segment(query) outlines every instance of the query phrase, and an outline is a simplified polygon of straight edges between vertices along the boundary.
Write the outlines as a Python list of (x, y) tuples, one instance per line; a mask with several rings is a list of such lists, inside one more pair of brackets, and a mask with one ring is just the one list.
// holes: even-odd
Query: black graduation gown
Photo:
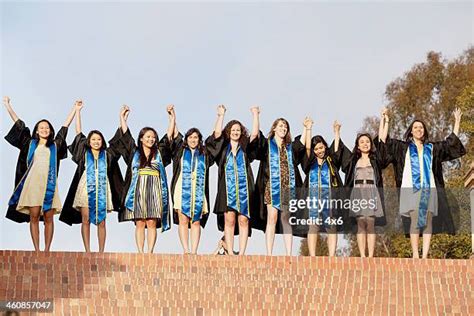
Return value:
[[(72, 144), (68, 148), (72, 156), (72, 160), (77, 164), (77, 168), (70, 186), (59, 220), (69, 225), (82, 223), (82, 217), (80, 212), (73, 208), (73, 204), (79, 182), (85, 170), (85, 160), (87, 137), (81, 133), (77, 134)], [(113, 207), (117, 213), (120, 209), (120, 198), (122, 193), (123, 183), (123, 178), (118, 163), (120, 157), (120, 153), (116, 151), (111, 147), (106, 148), (107, 170), (107, 175), (111, 191)]]
[[(268, 154), (268, 139), (260, 132), (257, 143), (256, 158), (260, 163), (255, 188), (255, 197), (258, 210), (257, 217), (252, 222), (253, 227), (262, 231), (265, 233), (267, 221), (267, 207), (264, 201), (265, 188), (270, 176)], [(302, 194), (301, 189), (303, 184), (300, 172), (298, 166), (304, 154), (305, 156), (305, 146), (300, 141), (301, 136), (297, 136), (293, 142), (292, 141), (293, 162), (295, 173), (295, 179), (297, 198), (302, 198)], [(278, 218), (275, 233), (278, 234), (283, 234), (283, 228), (281, 222), (281, 213), (278, 211)], [(305, 237), (305, 234), (296, 230), (293, 235), (301, 237)]]
[[(171, 199), (174, 206), (174, 193), (177, 182), (181, 172), (181, 159), (183, 155), (184, 151), (183, 143), (184, 141), (183, 135), (179, 133), (178, 137), (176, 137), (172, 143), (172, 149), (173, 171), (173, 175), (171, 183)], [(204, 151), (206, 158), (206, 166), (205, 189), (205, 196), (207, 201), (208, 213), (203, 215), (200, 221), (200, 225), (204, 228), (207, 222), (210, 211), (209, 188), (209, 169), (214, 163), (213, 156), (209, 153), (209, 149), (205, 145)], [(177, 212), (173, 209), (173, 220), (174, 224), (179, 224), (179, 217)]]
[[(335, 151), (334, 142), (330, 146), (327, 153), (331, 160), (331, 167), (335, 172), (334, 174), (330, 173), (331, 193), (331, 199), (344, 198), (344, 193), (343, 184), (339, 172), (342, 162), (342, 157), (344, 145), (341, 140), (339, 143), (338, 151)], [(301, 167), (306, 176), (303, 185), (304, 191), (303, 189), (305, 199), (309, 193), (309, 175), (312, 165), (319, 163), (313, 149), (312, 151), (311, 149), (309, 158), (305, 152), (301, 157)], [(333, 218), (336, 217), (342, 216), (345, 221), (346, 217), (342, 210), (338, 209), (332, 209)], [(302, 227), (298, 227), (298, 236), (302, 233), (308, 234), (307, 233), (309, 227), (306, 225)], [(309, 218), (309, 212), (305, 208), (304, 212), (300, 212), (304, 215), (304, 218)], [(324, 225), (320, 227), (321, 231), (325, 231)], [(339, 231), (345, 226), (341, 225), (338, 229)]]
[[(224, 215), (226, 211), (236, 211), (227, 206), (227, 189), (225, 177), (225, 167), (227, 150), (229, 143), (222, 134), (219, 138), (215, 138), (214, 134), (213, 134), (207, 138), (205, 143), (209, 156), (211, 156), (218, 167), (218, 188), (213, 212), (217, 215), (217, 224), (219, 231), (224, 231), (225, 219)], [(256, 215), (257, 207), (255, 203), (254, 184), (254, 178), (251, 166), (251, 162), (255, 159), (256, 149), (256, 140), (250, 143), (250, 138), (247, 138), (241, 146), (244, 156), (246, 168), (248, 189), (249, 193), (249, 208), (250, 222), (251, 224)], [(237, 219), (234, 231), (235, 235), (239, 234), (238, 225), (238, 221)], [(249, 227), (249, 237), (251, 234), (251, 229), (252, 225), (250, 224)]]
[[(377, 138), (374, 142), (375, 148), (375, 153), (369, 155), (369, 160), (374, 172), (375, 183), (380, 197), (383, 210), (383, 217), (375, 217), (375, 226), (384, 226), (387, 224), (385, 206), (385, 200), (383, 186), (383, 179), (382, 170), (386, 168), (390, 163), (389, 156), (388, 158), (386, 144)], [(349, 149), (344, 145), (342, 145), (343, 149), (341, 164), (341, 168), (345, 175), (345, 181), (344, 185), (346, 189), (345, 193), (347, 198), (350, 198), (352, 190), (354, 186), (354, 182), (356, 166), (359, 158)], [(352, 231), (356, 230), (356, 219), (352, 217), (351, 221)], [(348, 219), (350, 210), (345, 210)], [(350, 229), (351, 227), (347, 225), (346, 229)]]
[[(18, 119), (5, 137), (6, 140), (12, 145), (16, 147), (20, 150), (16, 167), (15, 180), (15, 189), (19, 183), (20, 183), (28, 168), (27, 167), (28, 151), (32, 137), (29, 129), (22, 120)], [(55, 136), (54, 142), (57, 148), (57, 175), (59, 172), (60, 160), (67, 158), (67, 147), (66, 140), (68, 128), (64, 126), (62, 126)], [(16, 212), (17, 204), (8, 207), (6, 217), (9, 219), (19, 223), (30, 221), (30, 216), (17, 211)], [(40, 220), (43, 220), (42, 215)]]
[[(121, 155), (127, 165), (127, 169), (124, 183), (120, 198), (119, 218), (119, 222), (124, 222), (125, 200), (131, 184), (132, 176), (132, 167), (133, 159), (137, 146), (131, 134), (130, 129), (125, 133), (122, 132), (121, 128), (118, 128), (113, 138), (109, 142), (110, 147)], [(170, 164), (172, 159), (171, 154), (171, 144), (166, 134), (158, 143), (158, 149), (161, 155), (162, 161), (165, 167)], [(157, 228), (161, 228), (161, 221), (158, 221)], [(170, 203), (168, 203), (168, 213), (169, 211)]]
[[(445, 189), (442, 166), (442, 162), (456, 159), (466, 154), (465, 148), (458, 137), (452, 132), (446, 139), (442, 141), (432, 142), (433, 146), (432, 157), (432, 170), (436, 186), (438, 199), (438, 216), (433, 217), (433, 233), (444, 233), (455, 234), (455, 228), (453, 218), (449, 207)], [(401, 188), (406, 154), (409, 146), (409, 142), (388, 138), (387, 141), (387, 150), (390, 160), (393, 164), (397, 189)], [(409, 232), (411, 218), (402, 216), (405, 233)]]

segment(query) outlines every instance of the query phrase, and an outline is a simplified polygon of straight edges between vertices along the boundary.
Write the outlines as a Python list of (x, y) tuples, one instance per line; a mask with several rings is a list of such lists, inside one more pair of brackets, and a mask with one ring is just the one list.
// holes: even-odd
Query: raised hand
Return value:
[(453, 112), (454, 118), (455, 116), (455, 121), (460, 122), (462, 115), (462, 111), (458, 108), (456, 108)]
[(305, 117), (304, 121), (303, 122), (303, 126), (307, 129), (311, 129), (313, 125), (314, 122), (313, 121), (310, 117)]
[(4, 105), (13, 121), (14, 122), (15, 122), (19, 119), (15, 112), (14, 111), (11, 105), (11, 101), (10, 97), (4, 95), (3, 100)]
[(226, 111), (226, 107), (223, 105), (219, 105), (217, 108), (217, 112), (218, 116), (224, 116), (224, 115)]
[(254, 115), (259, 115), (260, 113), (260, 107), (258, 106), (252, 106), (250, 109), (251, 113)]
[(333, 124), (333, 127), (334, 133), (340, 133), (341, 125), (336, 119)]
[(79, 99), (80, 100), (76, 100), (74, 104), (74, 107), (76, 111), (80, 111), (83, 108), (84, 104), (83, 106), (83, 101)]
[(4, 96), (3, 99), (3, 103), (6, 107), (10, 107), (11, 105), (11, 100), (9, 96)]
[(129, 106), (125, 105), (123, 105), (121, 109), (120, 114), (121, 119), (124, 119), (122, 120), (127, 121), (129, 113), (130, 113), (130, 109)]
[(167, 107), (167, 113), (168, 113), (170, 117), (175, 118), (176, 114), (175, 113), (174, 106), (173, 104), (169, 104)]

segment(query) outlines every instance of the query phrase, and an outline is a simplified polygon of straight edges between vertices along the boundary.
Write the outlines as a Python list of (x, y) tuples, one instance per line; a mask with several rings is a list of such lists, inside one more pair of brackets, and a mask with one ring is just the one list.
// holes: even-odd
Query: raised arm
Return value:
[(74, 118), (76, 113), (76, 109), (77, 105), (75, 104), (79, 101), (76, 101), (73, 106), (70, 112), (63, 125), (63, 127), (64, 127), (68, 128), (72, 122), (72, 121)]
[(305, 120), (304, 124), (305, 130), (306, 131), (304, 144), (306, 148), (306, 156), (310, 156), (312, 148), (311, 147), (311, 137), (313, 137), (312, 133), (313, 131), (313, 126), (314, 122), (311, 118), (307, 118), (310, 120)]
[(179, 130), (177, 125), (176, 116), (176, 112), (175, 115), (175, 126), (173, 135), (173, 139), (176, 139), (177, 138), (179, 134)]
[(171, 104), (167, 106), (167, 112), (169, 117), (169, 123), (167, 133), (168, 140), (171, 142), (174, 138), (176, 126), (176, 116), (174, 108), (174, 105)]
[(304, 120), (303, 125), (303, 130), (302, 135), (300, 139), (300, 141), (305, 147), (306, 155), (309, 157), (311, 150), (311, 143), (312, 131), (313, 121), (310, 117), (306, 117)]
[(259, 130), (260, 120), (259, 122), (260, 109), (258, 106), (254, 106), (250, 109), (253, 117), (252, 126), (252, 130), (250, 136), (250, 142), (251, 142), (258, 137), (260, 128)]
[(224, 116), (226, 111), (226, 109), (224, 105), (219, 105), (217, 108), (217, 117), (214, 130), (214, 136), (215, 138), (219, 138), (220, 137), (222, 133)]
[(381, 114), (379, 126), (379, 131), (378, 136), (379, 134), (379, 140), (385, 143), (388, 133), (388, 125), (389, 121), (388, 112), (387, 108), (383, 108)]
[(456, 108), (453, 113), (453, 114), (455, 118), (455, 122), (453, 130), (453, 133), (457, 136), (459, 136), (460, 120), (461, 122), (462, 113), (460, 109), (458, 108)]
[(313, 122), (312, 122), (311, 118), (307, 117), (306, 116), (303, 122), (303, 132), (302, 130), (300, 141), (303, 146), (305, 146), (307, 142), (307, 136), (308, 132), (311, 132)]
[(127, 132), (128, 128), (127, 122), (129, 114), (130, 114), (130, 109), (127, 105), (123, 105), (120, 112), (120, 126), (123, 134), (125, 134)]
[(339, 148), (340, 138), (340, 131), (341, 125), (337, 120), (333, 122), (334, 140), (334, 152), (338, 152)]
[(14, 122), (15, 122), (19, 119), (17, 115), (13, 109), (11, 104), (11, 100), (10, 97), (4, 95), (3, 100), (4, 105), (8, 112), (10, 116), (13, 121)]
[(81, 116), (81, 111), (83, 107), (83, 103), (82, 100), (79, 100), (75, 102), (76, 114), (75, 126), (76, 134), (77, 135), (82, 133)]

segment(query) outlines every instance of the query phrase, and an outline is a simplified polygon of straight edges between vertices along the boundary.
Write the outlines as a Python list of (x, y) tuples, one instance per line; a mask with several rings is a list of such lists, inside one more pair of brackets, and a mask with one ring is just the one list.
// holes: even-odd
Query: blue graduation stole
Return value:
[(418, 192), (421, 188), (419, 206), (418, 213), (418, 217), (417, 228), (420, 229), (426, 226), (427, 216), (427, 212), (429, 201), (431, 188), (430, 187), (430, 181), (432, 158), (432, 152), (433, 144), (423, 144), (423, 179), (421, 179), (421, 175), (420, 168), (418, 152), (417, 147), (412, 141), (409, 145), (412, 176), (413, 188), (413, 193)]
[[(328, 226), (326, 221), (329, 216), (329, 204), (331, 181), (331, 168), (329, 160), (324, 160), (320, 167), (317, 161), (311, 165), (309, 176), (309, 196), (311, 201), (309, 211), (309, 218), (315, 219), (319, 217), (319, 211), (322, 215), (322, 221), (324, 226)], [(313, 202), (313, 197), (316, 203), (316, 208), (312, 208)]]
[(241, 214), (247, 217), (250, 217), (249, 210), (249, 192), (247, 180), (247, 173), (244, 153), (240, 146), (238, 147), (236, 155), (233, 155), (230, 144), (228, 144), (227, 148), (225, 168), (225, 176), (227, 199), (227, 206), (237, 211)]
[[(57, 149), (54, 143), (49, 146), (50, 154), (50, 158), (46, 190), (42, 208), (44, 212), (51, 210), (56, 186), (57, 178)], [(33, 139), (30, 143), (28, 152), (27, 157), (27, 170), (22, 178), (20, 182), (15, 189), (14, 192), (9, 201), (9, 205), (14, 205), (18, 203), (26, 178), (30, 171), (34, 157), (34, 154), (38, 146), (39, 141), (37, 139)]]
[[(192, 222), (199, 221), (202, 216), (203, 206), (205, 198), (206, 158), (207, 157), (196, 149), (193, 156), (191, 149), (185, 148), (183, 152), (182, 169), (182, 207), (181, 212), (188, 217), (192, 219)], [(194, 179), (194, 171), (197, 177)], [(193, 187), (193, 179), (195, 181), (195, 185)]]
[[(270, 182), (270, 189), (272, 206), (277, 209), (281, 211), (281, 197), (283, 192), (281, 192), (281, 184), (280, 161), (280, 148), (273, 137), (268, 140), (269, 155), (268, 153), (269, 160)], [(296, 189), (295, 172), (293, 162), (293, 158), (292, 147), (289, 143), (286, 148), (289, 172), (289, 179), (290, 199), (296, 199)]]
[(105, 149), (100, 151), (97, 161), (97, 173), (96, 175), (95, 159), (91, 149), (87, 149), (85, 156), (85, 168), (87, 183), (87, 188), (89, 212), (89, 219), (90, 223), (99, 224), (106, 218), (107, 208), (107, 162)]
[[(160, 179), (162, 191), (162, 232), (166, 231), (170, 229), (170, 216), (168, 206), (168, 187), (166, 173), (159, 150), (157, 151), (155, 159), (155, 163), (158, 168), (160, 172)], [(130, 186), (126, 196), (125, 203), (125, 208), (129, 211), (133, 212), (134, 210), (135, 195), (140, 166), (140, 155), (139, 150), (136, 150), (132, 162), (132, 178)]]

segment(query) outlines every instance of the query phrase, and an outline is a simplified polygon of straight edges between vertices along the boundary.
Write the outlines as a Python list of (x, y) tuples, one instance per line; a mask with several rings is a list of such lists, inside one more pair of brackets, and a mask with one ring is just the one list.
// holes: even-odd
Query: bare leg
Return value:
[(144, 251), (145, 231), (146, 221), (142, 219), (137, 219), (136, 221), (135, 219), (136, 226), (135, 235), (137, 248), (139, 253), (143, 253)]
[(366, 247), (367, 231), (366, 229), (367, 223), (364, 216), (358, 216), (357, 219), (358, 228), (357, 233), (357, 242), (361, 258), (362, 257), (366, 257), (365, 253), (366, 251)]
[(156, 219), (148, 219), (146, 220), (147, 232), (147, 247), (148, 253), (153, 253), (156, 242), (157, 235), (157, 231), (156, 227), (157, 221)]
[(98, 228), (97, 226), (98, 232), (99, 250), (100, 253), (102, 253), (105, 251), (106, 233), (106, 220), (104, 219), (100, 224), (99, 222)]
[(413, 256), (415, 259), (419, 258), (419, 251), (418, 247), (419, 243), (419, 230), (417, 227), (418, 215), (418, 211), (410, 211), (411, 222), (410, 229), (410, 238)]
[(328, 249), (329, 255), (330, 257), (334, 257), (336, 253), (337, 243), (338, 234), (337, 233), (337, 229), (332, 227), (328, 229), (327, 238)]
[(375, 227), (375, 218), (373, 217), (367, 217), (367, 237), (368, 251), (368, 255), (371, 259), (374, 255), (376, 238)]
[(80, 209), (81, 213), (82, 220), (81, 229), (82, 238), (86, 253), (90, 253), (90, 229), (89, 212), (89, 208), (85, 207), (84, 207)]
[(427, 221), (426, 226), (423, 231), (423, 241), (422, 258), (424, 259), (428, 258), (429, 251), (430, 247), (430, 242), (432, 234), (432, 214), (428, 210), (427, 215)]
[(191, 240), (192, 254), (197, 254), (197, 252), (200, 240), (201, 230), (200, 221), (196, 221), (191, 224)]
[(317, 243), (318, 237), (318, 226), (316, 225), (311, 225), (308, 232), (307, 237), (307, 241), (309, 253), (310, 256), (316, 256)]
[(189, 218), (180, 211), (182, 210), (178, 210), (179, 224), (179, 236), (181, 244), (183, 248), (184, 254), (189, 253), (189, 232), (188, 228), (189, 224)]
[(233, 251), (234, 237), (234, 232), (236, 219), (236, 215), (235, 212), (231, 211), (226, 211), (224, 215), (225, 215), (225, 226), (224, 228), (225, 242), (227, 246), (228, 254), (230, 255), (234, 255)]
[(54, 229), (54, 210), (50, 210), (48, 211), (43, 213), (45, 229), (44, 231), (45, 239), (45, 252), (49, 252), (50, 250), (51, 245), (53, 237)]
[(266, 238), (267, 255), (272, 255), (274, 241), (275, 237), (275, 233), (276, 225), (278, 217), (278, 210), (274, 208), (270, 205), (267, 205), (267, 221), (265, 234)]
[(284, 210), (281, 214), (281, 219), (283, 230), (285, 245), (286, 253), (287, 257), (292, 255), (292, 250), (293, 234), (292, 227), (289, 222), (290, 213), (288, 210)]
[(37, 207), (33, 207), (29, 208), (30, 216), (30, 232), (34, 247), (35, 251), (38, 252), (40, 251), (39, 246), (39, 224), (40, 212), (40, 208), (38, 205)]
[(247, 217), (243, 215), (238, 215), (239, 233), (239, 255), (245, 255), (247, 244), (249, 232), (249, 221)]

